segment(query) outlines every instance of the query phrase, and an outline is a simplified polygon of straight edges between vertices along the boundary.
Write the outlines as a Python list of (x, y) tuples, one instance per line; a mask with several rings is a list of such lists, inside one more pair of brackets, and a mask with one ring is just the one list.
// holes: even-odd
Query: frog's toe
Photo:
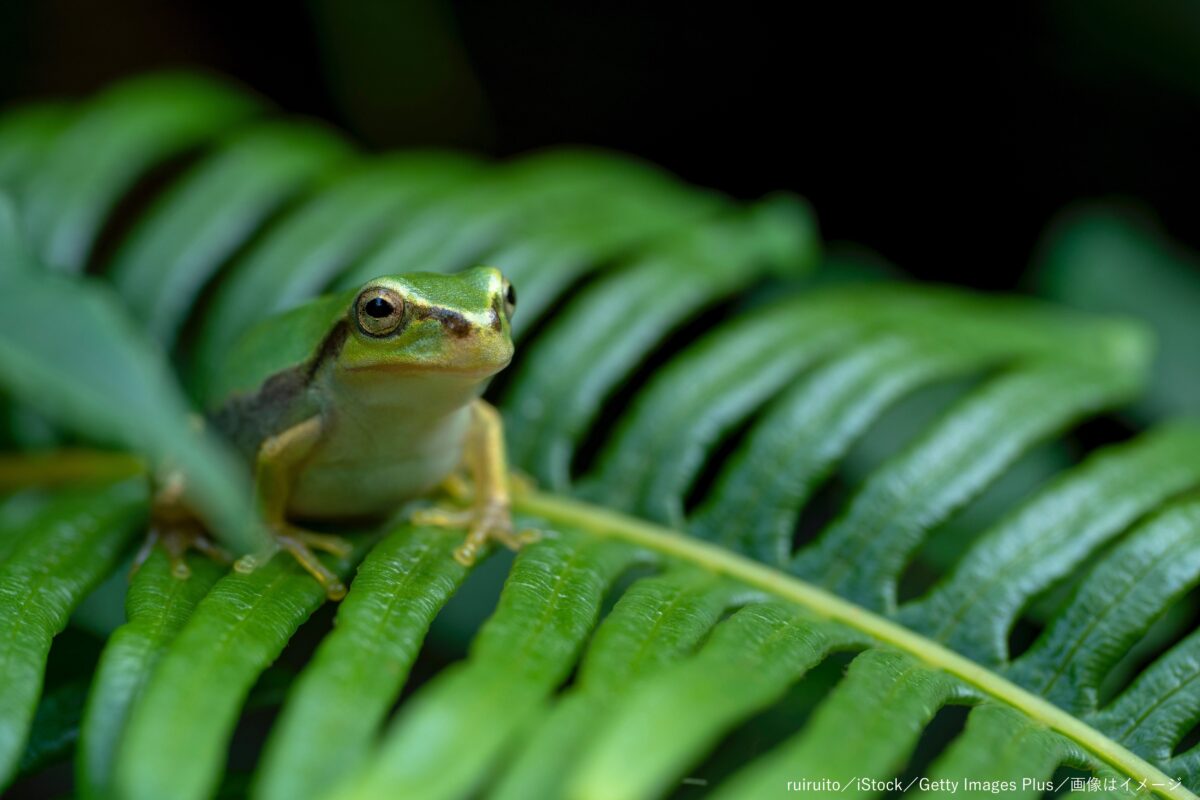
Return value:
[(475, 564), (481, 546), (476, 543), (471, 541), (466, 541), (453, 550), (453, 558), (460, 564), (465, 567), (471, 567)]
[(347, 540), (340, 536), (325, 534), (299, 529), (289, 529), (288, 534), (311, 549), (330, 554), (340, 558), (344, 558), (350, 555), (353, 550), (353, 545)]
[(473, 523), (475, 514), (470, 510), (449, 509), (435, 506), (427, 508), (418, 509), (411, 514), (410, 520), (414, 525), (458, 529), (467, 528)]
[(296, 561), (303, 568), (320, 583), (329, 599), (335, 601), (341, 600), (347, 594), (347, 588), (343, 581), (323, 563), (313, 551), (317, 550), (341, 557), (349, 555), (353, 546), (341, 537), (316, 533), (282, 524), (272, 527), (271, 543), (264, 552), (242, 556), (234, 564), (235, 571), (244, 574), (250, 573), (268, 561), (281, 550), (288, 552)]
[(232, 556), (213, 541), (199, 524), (191, 520), (166, 523), (153, 523), (145, 542), (136, 555), (130, 573), (135, 574), (149, 556), (155, 546), (161, 546), (168, 558), (172, 576), (181, 580), (187, 580), (191, 575), (191, 569), (187, 562), (187, 552), (195, 551), (221, 564), (228, 564), (232, 562)]
[(510, 510), (506, 504), (490, 504), (469, 511), (471, 518), (466, 539), (454, 553), (455, 559), (468, 567), (472, 564), (480, 551), (491, 541), (497, 542), (512, 550), (516, 551), (540, 538), (540, 532), (530, 529), (514, 530)]

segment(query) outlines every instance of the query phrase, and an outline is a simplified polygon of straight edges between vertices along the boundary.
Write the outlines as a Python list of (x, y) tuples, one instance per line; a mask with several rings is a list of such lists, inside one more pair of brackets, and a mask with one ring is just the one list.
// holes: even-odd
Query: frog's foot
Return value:
[(155, 545), (161, 545), (168, 556), (172, 574), (176, 579), (186, 580), (191, 576), (191, 570), (186, 561), (186, 555), (189, 550), (193, 550), (221, 564), (230, 564), (233, 560), (232, 556), (212, 539), (195, 519), (164, 524), (158, 523), (153, 524), (143, 544), (134, 559), (130, 575), (135, 574), (149, 556)]
[(349, 541), (337, 536), (312, 532), (284, 524), (273, 525), (272, 545), (262, 553), (243, 556), (234, 564), (234, 569), (241, 573), (249, 573), (268, 560), (281, 550), (286, 551), (321, 584), (330, 600), (339, 602), (346, 594), (347, 588), (340, 578), (324, 565), (313, 550), (328, 553), (340, 558), (348, 556), (353, 549)]
[(454, 559), (464, 566), (472, 566), (483, 547), (490, 541), (497, 541), (513, 550), (518, 550), (524, 545), (537, 540), (541, 534), (534, 530), (514, 531), (511, 514), (506, 503), (493, 502), (479, 505), (466, 509), (451, 509), (440, 507), (420, 509), (414, 512), (411, 518), (413, 524), (467, 530), (466, 540), (454, 551)]

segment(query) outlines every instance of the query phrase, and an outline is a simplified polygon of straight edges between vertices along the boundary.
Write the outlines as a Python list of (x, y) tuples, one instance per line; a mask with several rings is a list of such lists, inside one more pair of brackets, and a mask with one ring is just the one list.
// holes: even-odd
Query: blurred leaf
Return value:
[(182, 470), (187, 479), (189, 496), (222, 538), (239, 551), (259, 550), (264, 540), (248, 495), (245, 471), (222, 444), (190, 423), (189, 410), (164, 358), (137, 332), (112, 291), (102, 284), (48, 274), (23, 255), (10, 230), (0, 230), (0, 255), (8, 256), (0, 281), (0, 381), (16, 398), (53, 416), (56, 421), (99, 442), (124, 446), (148, 457), (156, 466)]
[(43, 263), (55, 270), (78, 272), (83, 269), (105, 215), (135, 179), (156, 163), (197, 146), (258, 110), (256, 105), (244, 95), (214, 81), (191, 74), (161, 74), (122, 83), (88, 103), (54, 142), (37, 173), (29, 179), (23, 200), (26, 228), (35, 253)]
[(1032, 279), (1040, 293), (1087, 311), (1134, 316), (1146, 322), (1157, 334), (1159, 349), (1149, 386), (1135, 409), (1141, 419), (1165, 415), (1200, 413), (1200, 370), (1196, 370), (1196, 348), (1200, 338), (1200, 257), (1169, 242), (1157, 227), (1118, 207), (1094, 206), (1071, 211), (1054, 224), (1043, 245)]

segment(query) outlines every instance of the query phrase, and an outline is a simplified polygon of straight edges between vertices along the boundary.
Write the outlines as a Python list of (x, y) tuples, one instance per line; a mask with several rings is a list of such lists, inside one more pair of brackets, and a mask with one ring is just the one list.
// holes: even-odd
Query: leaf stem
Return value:
[(1197, 795), (1127, 749), (1069, 713), (969, 659), (898, 624), (795, 577), (725, 549), (688, 536), (674, 530), (565, 497), (530, 491), (516, 494), (513, 507), (523, 513), (565, 523), (603, 537), (618, 538), (700, 566), (804, 606), (820, 616), (851, 626), (886, 644), (910, 654), (937, 669), (954, 676), (983, 693), (1014, 708), (1073, 741), (1100, 760), (1127, 775), (1141, 781), (1157, 795), (1174, 800), (1197, 800)]

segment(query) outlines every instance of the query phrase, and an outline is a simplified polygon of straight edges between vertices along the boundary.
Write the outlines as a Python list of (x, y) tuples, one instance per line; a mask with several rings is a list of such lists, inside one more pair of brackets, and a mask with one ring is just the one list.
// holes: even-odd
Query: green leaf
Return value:
[(721, 612), (738, 600), (739, 587), (705, 571), (678, 567), (662, 575), (638, 581), (627, 590), (597, 630), (581, 664), (576, 688), (566, 694), (538, 724), (493, 795), (498, 800), (515, 800), (531, 796), (545, 797), (560, 796), (589, 737), (627, 686), (689, 655), (717, 621)]
[(843, 318), (843, 309), (804, 297), (780, 303), (734, 322), (696, 344), (658, 373), (653, 384), (640, 394), (636, 405), (625, 415), (621, 428), (611, 437), (595, 473), (580, 491), (608, 505), (629, 509), (666, 524), (681, 525), (685, 495), (708, 450), (724, 432), (782, 386), (853, 335), (858, 327), (852, 318)]
[(478, 633), (468, 661), (444, 673), (417, 693), (389, 730), (370, 764), (332, 797), (371, 798), (389, 794), (430, 798), (459, 796), (476, 786), (485, 772), (549, 693), (566, 677), (599, 612), (602, 599), (614, 579), (638, 556), (633, 548), (609, 541), (576, 541), (577, 535), (564, 531), (524, 549), (516, 561), (495, 613)]
[(1102, 451), (1063, 476), (984, 535), (940, 586), (924, 599), (903, 609), (898, 617), (908, 625), (946, 643), (988, 665), (1000, 664), (1007, 657), (1007, 632), (1028, 599), (1079, 564), (1105, 542), (1122, 532), (1131, 522), (1172, 495), (1200, 482), (1200, 466), (1193, 456), (1200, 444), (1200, 428), (1192, 424), (1180, 424), (1148, 433), (1136, 441)]
[(156, 549), (149, 554), (132, 579), (126, 600), (127, 623), (112, 633), (97, 668), (82, 722), (77, 758), (78, 794), (86, 799), (112, 796), (115, 759), (131, 710), (159, 659), (184, 625), (196, 606), (225, 570), (206, 558), (189, 559), (190, 577), (184, 581), (173, 575), (166, 553)]
[(850, 502), (843, 516), (831, 525), (814, 545), (800, 552), (793, 565), (797, 573), (873, 608), (894, 609), (899, 575), (923, 534), (987, 485), (1026, 448), (1065, 427), (1069, 422), (1117, 403), (1129, 395), (1130, 379), (1121, 373), (1074, 370), (1060, 364), (1051, 364), (1000, 376), (950, 410), (937, 425), (896, 458), (881, 467)]
[(718, 299), (771, 272), (800, 273), (810, 266), (816, 252), (805, 208), (788, 198), (776, 198), (747, 212), (655, 244), (631, 264), (594, 284), (568, 304), (529, 351), (512, 378), (513, 386), (504, 403), (512, 460), (548, 486), (561, 489), (570, 484), (570, 466), (575, 442), (597, 414), (601, 403), (636, 366), (639, 355), (654, 347), (671, 330)]
[(1077, 760), (1081, 758), (1066, 740), (1046, 728), (1006, 708), (986, 703), (970, 714), (965, 731), (931, 767), (929, 779), (933, 785), (927, 790), (916, 793), (917, 798), (943, 796), (937, 788), (939, 782), (956, 782), (960, 786), (967, 786), (967, 781), (977, 782), (976, 787), (961, 793), (967, 797), (980, 799), (994, 797), (1000, 792), (1006, 797), (1021, 798), (1037, 798), (1043, 796), (1057, 766), (1065, 760)]
[(55, 141), (41, 169), (29, 179), (22, 201), (26, 225), (34, 251), (42, 262), (52, 269), (77, 272), (83, 269), (105, 217), (120, 196), (140, 176), (157, 164), (199, 145), (253, 114), (258, 106), (246, 96), (211, 80), (188, 74), (159, 74), (121, 84), (89, 101)]
[[(871, 650), (854, 659), (844, 679), (820, 707), (802, 732), (729, 781), (716, 796), (727, 798), (756, 798), (775, 792), (799, 775), (816, 782), (837, 782), (839, 796), (868, 798), (879, 795), (871, 784), (886, 782), (900, 771), (917, 744), (917, 740), (934, 713), (958, 692), (958, 685), (943, 674), (925, 668), (914, 658), (885, 650)], [(848, 749), (844, 735), (854, 729), (863, 746)]]
[[(527, 496), (519, 503), (524, 510), (561, 524), (571, 524), (603, 538), (613, 538), (712, 570), (787, 602), (794, 611), (789, 624), (774, 629), (808, 641), (810, 651), (834, 642), (861, 647), (870, 642), (914, 656), (927, 667), (959, 681), (966, 696), (988, 699), (971, 717), (977, 718), (933, 766), (930, 777), (960, 780), (965, 776), (998, 781), (1020, 778), (1022, 769), (1030, 778), (1048, 777), (1059, 763), (1102, 771), (1107, 765), (1119, 773), (1159, 782), (1159, 795), (1193, 797), (1187, 790), (1172, 784), (1162, 772), (1088, 724), (978, 664), (865, 609), (797, 579), (724, 550), (612, 512), (553, 496)], [(735, 715), (745, 716), (749, 708), (736, 709), (738, 697), (754, 697), (754, 681), (745, 680), (746, 670), (712, 675), (724, 668), (721, 658), (707, 665), (700, 659), (721, 641), (737, 642), (740, 631), (725, 636), (719, 626), (700, 655), (631, 688), (615, 718), (625, 725), (608, 724), (596, 735), (600, 744), (584, 759), (575, 796), (644, 796), (664, 788), (668, 778), (710, 742), (718, 726), (695, 728), (699, 719), (728, 726)], [(672, 738), (647, 737), (644, 726), (671, 730)], [(675, 762), (672, 771), (658, 762), (664, 753)], [(755, 661), (756, 674), (772, 662)], [(630, 738), (641, 741), (640, 749), (628, 745)], [(681, 713), (692, 725), (677, 725)], [(647, 712), (647, 702), (664, 704)], [(779, 608), (771, 603), (750, 608)], [(646, 688), (657, 683), (661, 693)], [(738, 658), (736, 647), (729, 658)]]
[(359, 569), (351, 591), (339, 607), (335, 631), (325, 638), (289, 696), (289, 700), (268, 744), (255, 788), (255, 797), (289, 799), (318, 797), (352, 773), (365, 759), (385, 715), (398, 696), (433, 617), (464, 580), (467, 570), (451, 557), (460, 539), (442, 530), (401, 527), (374, 548)]
[(1088, 577), (1068, 607), (1057, 616), (1039, 643), (1014, 663), (1009, 674), (1014, 680), (1076, 713), (1096, 710), (1100, 681), (1154, 620), (1173, 602), (1200, 579), (1200, 542), (1195, 537), (1200, 528), (1200, 505), (1193, 501), (1169, 508), (1135, 530), (1101, 561)]
[[(295, 630), (326, 600), (324, 588), (284, 553), (249, 574), (231, 573), (218, 581), (199, 603), (158, 662), (128, 718), (126, 732), (112, 772), (117, 795), (128, 799), (173, 797), (182, 800), (209, 797), (216, 788), (228, 744), (241, 707), (256, 679), (278, 656)], [(348, 575), (354, 560), (350, 558), (326, 562), (342, 578)]]
[(133, 314), (147, 329), (153, 339), (171, 345), (201, 290), (229, 256), (242, 246), (268, 216), (321, 179), (351, 155), (347, 146), (325, 129), (270, 123), (236, 134), (191, 169), (151, 208), (117, 253), (111, 266), (112, 280)]
[(693, 516), (688, 527), (695, 535), (723, 544), (773, 564), (784, 565), (792, 557), (792, 534), (800, 511), (816, 489), (872, 422), (897, 399), (921, 386), (987, 363), (976, 355), (939, 344), (914, 341), (890, 334), (871, 337), (817, 368), (782, 395), (763, 414), (745, 442), (725, 466), (707, 498)]
[[(657, 795), (668, 789), (672, 778), (715, 744), (721, 734), (737, 722), (781, 697), (786, 687), (833, 650), (849, 647), (858, 638), (845, 629), (822, 623), (802, 609), (775, 603), (749, 605), (715, 630), (703, 649), (693, 658), (661, 672), (634, 689), (581, 758), (577, 773), (568, 780), (568, 795), (588, 797), (630, 798)], [(740, 680), (747, 670), (755, 670), (754, 681)]]
[(0, 564), (0, 647), (0, 785), (6, 784), (13, 774), (24, 749), (42, 685), (42, 677), (52, 638), (65, 628), (70, 612), (115, 565), (145, 514), (146, 495), (144, 483), (136, 480), (99, 488), (58, 495), (32, 518), (18, 527), (20, 540)]
[[(163, 355), (142, 337), (109, 289), (101, 284), (37, 272), (34, 264), (27, 265), (0, 277), (0, 381), (16, 398), (54, 418), (57, 422), (99, 442), (123, 446), (148, 457), (155, 466), (179, 470), (187, 477), (187, 492), (198, 510), (230, 546), (242, 552), (261, 549), (265, 535), (256, 523), (247, 488), (246, 472), (225, 444), (191, 425), (189, 409)], [(56, 313), (64, 302), (70, 302), (70, 314)]]
[(1052, 224), (1032, 275), (1041, 292), (1072, 306), (1092, 312), (1137, 316), (1154, 330), (1160, 347), (1147, 388), (1137, 406), (1139, 416), (1152, 419), (1156, 416), (1197, 413), (1200, 408), (1200, 376), (1194, 368), (1194, 344), (1200, 337), (1200, 319), (1195, 312), (1200, 303), (1200, 258), (1169, 240), (1157, 225), (1128, 210), (1113, 206), (1085, 206), (1068, 212)]

